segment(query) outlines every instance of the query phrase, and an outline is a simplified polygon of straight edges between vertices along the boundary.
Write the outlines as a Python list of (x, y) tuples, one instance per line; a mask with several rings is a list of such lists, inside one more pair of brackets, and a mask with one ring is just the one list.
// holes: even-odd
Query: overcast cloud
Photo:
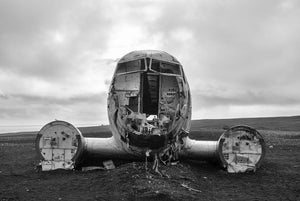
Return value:
[(164, 50), (175, 56), (183, 65), (191, 87), (193, 100), (193, 118), (222, 118), (268, 116), (300, 115), (300, 65), (300, 28), (299, 24), (300, 14), (300, 6), (298, 0), (219, 0), (194, 0), (190, 1), (168, 0), (163, 1), (153, 0), (136, 1), (130, 0), (104, 1), (12, 0), (0, 0), (0, 126), (15, 125), (41, 125), (56, 119), (62, 119), (77, 124), (108, 124), (106, 109), (106, 97), (111, 77), (118, 58), (133, 50), (146, 49)]

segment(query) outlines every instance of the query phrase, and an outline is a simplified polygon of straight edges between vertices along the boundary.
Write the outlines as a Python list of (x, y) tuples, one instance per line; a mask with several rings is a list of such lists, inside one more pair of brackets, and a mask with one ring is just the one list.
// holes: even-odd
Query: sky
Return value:
[(165, 51), (176, 57), (182, 64), (191, 89), (193, 110), (192, 118), (196, 119), (280, 116), (300, 115), (300, 25), (300, 1), (296, 0), (181, 0), (87, 0), (83, 1), (75, 0), (0, 0), (0, 132), (38, 128), (47, 123), (56, 119), (68, 121), (78, 126), (108, 124), (106, 100), (110, 81), (118, 60), (124, 55), (134, 50), (152, 49)]

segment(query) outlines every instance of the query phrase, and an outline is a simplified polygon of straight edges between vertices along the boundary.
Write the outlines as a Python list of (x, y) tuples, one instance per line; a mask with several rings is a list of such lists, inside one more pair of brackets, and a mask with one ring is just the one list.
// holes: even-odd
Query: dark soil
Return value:
[[(300, 200), (300, 131), (288, 129), (290, 131), (278, 130), (274, 131), (271, 127), (270, 130), (260, 130), (266, 141), (268, 147), (266, 157), (261, 167), (256, 173), (236, 174), (230, 174), (221, 169), (217, 165), (200, 161), (183, 161), (176, 165), (170, 166), (160, 165), (160, 170), (164, 175), (163, 177), (151, 171), (151, 163), (148, 163), (148, 172), (145, 168), (145, 163), (139, 162), (122, 163), (112, 170), (96, 170), (87, 172), (77, 171), (67, 171), (61, 170), (49, 172), (41, 172), (35, 168), (37, 164), (34, 140), (34, 135), (26, 134), (0, 136), (0, 200), (120, 200), (243, 200)], [(193, 138), (202, 140), (218, 138), (222, 130), (214, 127), (200, 129), (194, 127), (194, 131), (190, 134)], [(101, 136), (101, 130), (96, 135)], [(90, 130), (88, 135), (92, 136)]]

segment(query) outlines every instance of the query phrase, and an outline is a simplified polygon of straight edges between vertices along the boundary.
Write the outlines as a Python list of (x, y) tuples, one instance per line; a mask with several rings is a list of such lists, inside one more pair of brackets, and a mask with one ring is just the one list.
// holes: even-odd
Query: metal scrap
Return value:
[(186, 184), (181, 184), (182, 187), (186, 188), (190, 191), (193, 191), (201, 193), (203, 191), (196, 189), (195, 189), (191, 187), (190, 187)]

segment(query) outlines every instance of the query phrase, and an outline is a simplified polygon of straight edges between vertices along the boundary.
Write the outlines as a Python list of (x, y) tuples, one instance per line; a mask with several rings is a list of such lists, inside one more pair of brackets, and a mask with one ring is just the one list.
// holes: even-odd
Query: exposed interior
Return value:
[(176, 112), (178, 112), (183, 102), (179, 95), (183, 88), (179, 86), (182, 76), (181, 66), (179, 64), (169, 63), (162, 61), (154, 60), (147, 58), (118, 64), (115, 75), (115, 79), (113, 83), (113, 88), (111, 92), (116, 100), (118, 109), (118, 114), (122, 117), (119, 122), (119, 128), (123, 126), (120, 124), (124, 124), (123, 129), (139, 135), (145, 134), (156, 135), (165, 135), (171, 129), (172, 123), (176, 118)]

